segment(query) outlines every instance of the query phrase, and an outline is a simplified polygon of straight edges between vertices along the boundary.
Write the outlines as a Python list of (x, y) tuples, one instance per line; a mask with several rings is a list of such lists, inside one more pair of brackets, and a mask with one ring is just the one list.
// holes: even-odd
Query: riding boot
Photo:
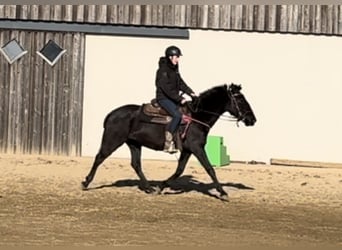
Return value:
[(173, 137), (171, 133), (168, 131), (165, 132), (165, 137), (164, 152), (168, 152), (168, 153), (172, 154), (177, 152), (177, 148), (176, 150), (175, 145), (173, 141)]

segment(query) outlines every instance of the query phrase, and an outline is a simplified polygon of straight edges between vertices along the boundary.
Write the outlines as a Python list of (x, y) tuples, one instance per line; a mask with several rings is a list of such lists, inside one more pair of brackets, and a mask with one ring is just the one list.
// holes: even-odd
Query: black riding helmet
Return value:
[(182, 56), (181, 50), (178, 47), (174, 46), (169, 46), (165, 51), (165, 55), (166, 57), (173, 56)]

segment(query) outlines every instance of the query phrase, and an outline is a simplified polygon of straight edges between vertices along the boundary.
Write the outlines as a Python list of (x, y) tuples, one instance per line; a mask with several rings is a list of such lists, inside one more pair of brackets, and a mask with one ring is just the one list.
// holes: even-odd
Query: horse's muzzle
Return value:
[(244, 117), (243, 116), (242, 121), (246, 126), (252, 126), (256, 123), (256, 119), (255, 117), (251, 117), (247, 116), (248, 117)]

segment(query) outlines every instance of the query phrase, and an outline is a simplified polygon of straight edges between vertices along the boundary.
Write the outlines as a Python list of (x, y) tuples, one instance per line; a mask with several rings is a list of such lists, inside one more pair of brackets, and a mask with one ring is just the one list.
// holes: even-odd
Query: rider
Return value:
[(171, 122), (167, 125), (165, 133), (165, 139), (164, 152), (175, 153), (176, 151), (173, 140), (173, 136), (178, 127), (182, 119), (182, 115), (178, 108), (180, 104), (185, 105), (186, 99), (180, 95), (180, 91), (181, 92), (185, 93), (194, 98), (196, 95), (192, 89), (185, 83), (180, 74), (178, 69), (180, 57), (182, 55), (181, 51), (178, 47), (174, 46), (170, 46), (166, 48), (164, 57), (160, 57), (159, 62), (159, 67), (156, 74), (156, 99), (160, 106), (168, 112), (172, 118)]

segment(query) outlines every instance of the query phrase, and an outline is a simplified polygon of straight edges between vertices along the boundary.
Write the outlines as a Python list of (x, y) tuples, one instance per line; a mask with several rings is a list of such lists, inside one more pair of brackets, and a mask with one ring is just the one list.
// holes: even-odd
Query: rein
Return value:
[(211, 128), (210, 125), (209, 125), (206, 123), (202, 122), (187, 115), (183, 115), (183, 120), (188, 124), (190, 124), (191, 121), (198, 123), (208, 128)]
[(239, 122), (240, 120), (230, 115), (226, 115), (213, 112), (201, 109), (199, 111), (213, 115), (219, 116), (219, 119), (224, 121), (235, 122), (236, 122), (237, 127), (239, 127)]
[(238, 119), (230, 115), (221, 114), (214, 112), (209, 111), (201, 109), (199, 110), (197, 111), (199, 111), (213, 115), (218, 116), (222, 116), (219, 119), (226, 121), (237, 121)]
[(182, 134), (181, 133), (181, 138), (184, 139), (186, 135), (186, 134), (191, 122), (195, 122), (200, 124), (210, 129), (211, 128), (210, 125), (207, 124), (191, 117), (192, 116), (185, 115), (183, 114), (182, 120), (186, 122), (186, 126)]

